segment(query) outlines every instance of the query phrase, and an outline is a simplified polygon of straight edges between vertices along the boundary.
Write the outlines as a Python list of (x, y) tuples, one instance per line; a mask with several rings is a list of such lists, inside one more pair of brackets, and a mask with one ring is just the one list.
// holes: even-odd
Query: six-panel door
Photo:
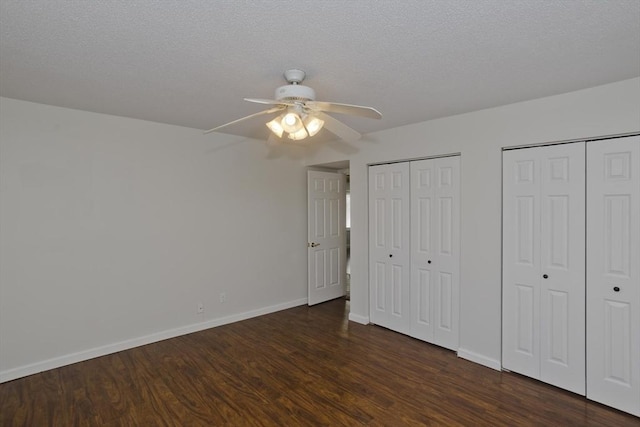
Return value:
[(585, 209), (584, 142), (507, 151), (503, 155), (503, 366), (507, 369), (527, 375), (580, 394), (585, 394), (585, 339), (584, 213)]
[(460, 160), (459, 156), (411, 161), (411, 326), (410, 335), (423, 340), (454, 350), (458, 348), (459, 290), (459, 270)]
[(369, 171), (369, 200), (370, 254), (371, 322), (402, 333), (408, 333), (410, 322), (410, 282), (409, 257), (410, 253), (409, 220), (409, 163), (395, 163), (393, 164), (370, 166)]
[(343, 296), (345, 292), (346, 259), (345, 204), (345, 176), (339, 173), (316, 171), (308, 171), (308, 304), (312, 305)]
[(640, 416), (640, 136), (590, 142), (587, 146), (588, 178), (587, 239), (587, 397), (591, 399)]

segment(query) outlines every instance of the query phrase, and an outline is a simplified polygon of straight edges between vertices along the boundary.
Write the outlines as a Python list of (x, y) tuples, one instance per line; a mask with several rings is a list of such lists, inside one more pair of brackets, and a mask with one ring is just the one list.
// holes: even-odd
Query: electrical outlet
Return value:
[(220, 303), (222, 303), (226, 302), (226, 292), (221, 292), (219, 296)]
[(200, 314), (204, 313), (204, 304), (201, 302), (200, 301), (197, 305), (197, 313)]

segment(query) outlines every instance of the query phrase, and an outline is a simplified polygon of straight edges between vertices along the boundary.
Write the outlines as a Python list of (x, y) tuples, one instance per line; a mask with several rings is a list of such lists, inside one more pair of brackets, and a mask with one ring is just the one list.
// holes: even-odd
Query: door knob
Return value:
[(543, 278), (546, 279), (549, 277), (547, 274), (543, 274)]
[(430, 264), (431, 264), (431, 260), (428, 260), (427, 263)]
[(393, 255), (391, 254), (389, 254), (389, 256), (391, 259)]
[(319, 243), (312, 242), (308, 244), (308, 247), (316, 247), (320, 245)]
[(614, 292), (619, 292), (620, 290), (621, 289), (617, 286), (613, 288)]

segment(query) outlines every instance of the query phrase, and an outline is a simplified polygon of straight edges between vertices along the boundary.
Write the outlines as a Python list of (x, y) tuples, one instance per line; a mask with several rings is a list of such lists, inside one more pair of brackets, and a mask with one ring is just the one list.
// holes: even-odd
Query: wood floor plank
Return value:
[(342, 426), (358, 425), (381, 426), (640, 426), (640, 419), (589, 401), (582, 397), (515, 374), (500, 372), (460, 359), (452, 352), (379, 327), (347, 322), (348, 303), (341, 299), (309, 308), (304, 306), (140, 347), (0, 384), (0, 426), (73, 426), (77, 425), (148, 426)]

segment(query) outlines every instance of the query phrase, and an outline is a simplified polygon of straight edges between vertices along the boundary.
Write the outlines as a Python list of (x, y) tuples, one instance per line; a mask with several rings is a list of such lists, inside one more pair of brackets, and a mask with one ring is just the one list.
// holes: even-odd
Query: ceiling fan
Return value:
[(382, 117), (380, 112), (371, 107), (319, 101), (315, 101), (315, 92), (312, 88), (300, 84), (304, 79), (306, 75), (304, 71), (296, 69), (291, 69), (284, 72), (284, 76), (288, 84), (275, 89), (275, 100), (252, 98), (244, 98), (245, 101), (274, 106), (267, 109), (213, 128), (204, 132), (206, 134), (254, 117), (276, 113), (280, 113), (276, 118), (266, 123), (272, 134), (269, 139), (277, 138), (282, 140), (285, 136), (290, 140), (297, 141), (316, 135), (323, 127), (343, 140), (350, 141), (359, 139), (361, 134), (324, 112), (344, 114), (377, 119)]

